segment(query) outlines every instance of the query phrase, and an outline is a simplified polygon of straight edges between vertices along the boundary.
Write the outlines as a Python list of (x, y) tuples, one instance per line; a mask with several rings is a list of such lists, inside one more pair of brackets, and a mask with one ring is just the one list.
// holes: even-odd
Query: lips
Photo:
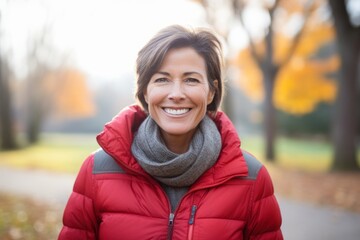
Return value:
[(181, 108), (177, 109), (171, 108), (164, 108), (164, 111), (169, 114), (174, 115), (181, 115), (186, 113), (190, 111), (192, 109), (188, 108)]

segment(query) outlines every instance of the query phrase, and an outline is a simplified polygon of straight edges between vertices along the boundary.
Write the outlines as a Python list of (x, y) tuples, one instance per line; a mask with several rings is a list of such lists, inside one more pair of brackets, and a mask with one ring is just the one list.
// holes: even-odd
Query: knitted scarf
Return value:
[(146, 118), (139, 128), (135, 136), (131, 147), (132, 153), (144, 170), (156, 179), (167, 186), (176, 187), (187, 187), (191, 185), (207, 170), (217, 161), (221, 148), (221, 136), (214, 122), (206, 115), (199, 124), (198, 128), (194, 135), (189, 147), (188, 151), (182, 154), (178, 154), (174, 153), (168, 149), (162, 140), (159, 127), (156, 123), (150, 116)]

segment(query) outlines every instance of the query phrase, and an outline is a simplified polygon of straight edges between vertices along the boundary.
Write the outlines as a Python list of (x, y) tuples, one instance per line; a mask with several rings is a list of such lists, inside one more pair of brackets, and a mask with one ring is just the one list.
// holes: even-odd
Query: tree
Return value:
[[(304, 29), (309, 16), (314, 7), (315, 6), (310, 3), (297, 2), (297, 3), (285, 1), (275, 0), (273, 4), (263, 3), (264, 9), (266, 9), (269, 21), (263, 41), (264, 50), (262, 55), (257, 49), (255, 41), (251, 36), (250, 31), (244, 20), (243, 15), (246, 6), (244, 1), (233, 0), (233, 8), (235, 13), (244, 27), (248, 35), (250, 50), (251, 54), (262, 74), (265, 97), (264, 102), (264, 120), (265, 142), (265, 158), (271, 161), (275, 160), (275, 142), (277, 125), (276, 116), (276, 112), (274, 104), (274, 92), (276, 80), (281, 69), (288, 64), (294, 53), (303, 34)], [(290, 19), (295, 12), (302, 15), (302, 24), (292, 38), (292, 43), (285, 55), (281, 60), (275, 58), (275, 37), (277, 24), (279, 24), (280, 20), (276, 18), (281, 10), (286, 11), (288, 8), (288, 13), (282, 20)], [(301, 5), (305, 5), (305, 7), (300, 7)]]
[[(332, 42), (333, 36), (333, 30), (327, 27), (319, 26), (311, 30), (304, 32), (303, 36), (292, 58), (287, 65), (282, 67), (277, 77), (274, 89), (274, 96), (273, 100), (276, 109), (295, 115), (302, 115), (307, 114), (315, 110), (316, 106), (321, 102), (330, 103), (334, 101), (336, 93), (336, 82), (334, 78), (334, 73), (336, 73), (339, 67), (339, 59), (332, 49), (332, 45), (327, 42)], [(248, 48), (241, 51), (232, 64), (241, 69), (241, 76), (237, 78), (237, 83), (253, 101), (259, 102), (263, 100), (264, 93), (262, 85), (262, 75), (256, 64), (251, 57), (250, 51)], [(281, 52), (287, 52), (283, 48), (287, 48), (288, 43), (291, 39), (276, 40), (275, 47)], [(276, 39), (283, 39), (279, 37)]]
[(351, 22), (349, 14), (347, 10), (345, 1), (337, 0), (329, 0), (329, 4), (332, 12), (337, 38), (337, 44), (341, 60), (341, 64), (339, 84), (339, 88), (336, 100), (336, 109), (334, 119), (333, 142), (334, 140), (334, 160), (332, 168), (335, 170), (350, 170), (359, 169), (356, 158), (356, 137), (357, 111), (359, 110), (357, 106), (357, 82), (359, 72), (357, 67), (360, 59), (360, 26), (354, 27)]
[(24, 105), (25, 121), (25, 131), (27, 140), (29, 144), (36, 143), (39, 139), (39, 134), (45, 117), (48, 113), (52, 104), (50, 94), (43, 89), (45, 76), (48, 71), (50, 71), (49, 60), (49, 56), (54, 50), (48, 44), (49, 32), (49, 28), (44, 27), (40, 33), (34, 35), (28, 39), (28, 45), (27, 60), (28, 72), (25, 83)]
[[(229, 5), (232, 10), (234, 21), (239, 21), (247, 33), (250, 52), (252, 58), (257, 65), (263, 78), (263, 86), (265, 95), (264, 104), (264, 122), (265, 144), (265, 157), (269, 160), (275, 160), (275, 152), (274, 148), (276, 133), (276, 113), (274, 105), (274, 94), (275, 82), (280, 71), (289, 62), (295, 51), (300, 40), (309, 17), (317, 5), (309, 1), (305, 2), (300, 0), (298, 1), (282, 1), (278, 0), (270, 1), (264, 1), (260, 0), (256, 1), (242, 0), (228, 0), (225, 5)], [(292, 28), (297, 30), (291, 36), (291, 45), (289, 46), (285, 55), (282, 59), (276, 59), (276, 50), (274, 47), (277, 33), (281, 32), (285, 22), (290, 22), (293, 18), (297, 18), (299, 25)], [(255, 6), (262, 11), (260, 19), (264, 17), (268, 20), (263, 32), (262, 37), (252, 35), (247, 21), (244, 20), (244, 12)], [(215, 1), (208, 0), (204, 0), (200, 1), (206, 8), (210, 8), (214, 11), (219, 11), (219, 8), (214, 8)], [(261, 44), (262, 49), (256, 49)], [(225, 1), (216, 1), (221, 4)], [(251, 22), (255, 22), (253, 18)]]
[[(33, 33), (28, 40), (27, 65), (28, 69), (28, 73), (24, 82), (24, 88), (23, 109), (24, 116), (22, 117), (25, 121), (25, 131), (28, 143), (31, 144), (37, 142), (39, 139), (41, 128), (45, 121), (54, 110), (56, 96), (59, 92), (62, 93), (61, 89), (65, 82), (62, 77), (53, 78), (54, 81), (50, 81), (49, 74), (55, 72), (55, 69), (64, 69), (68, 64), (68, 57), (63, 53), (59, 53), (57, 49), (53, 46), (51, 39), (51, 34), (52, 26), (50, 24), (42, 26), (44, 27), (38, 32)], [(80, 88), (78, 92), (82, 92)], [(73, 81), (76, 83), (79, 81)]]
[[(70, 59), (67, 51), (61, 53), (52, 40), (53, 35), (54, 19), (45, 19), (42, 25), (30, 29), (25, 40), (27, 45), (24, 64), (27, 68), (26, 75), (22, 85), (23, 94), (21, 94), (22, 109), (20, 118), (24, 127), (26, 140), (29, 144), (33, 144), (39, 140), (40, 134), (42, 127), (51, 114), (59, 113), (58, 116), (66, 114), (71, 116), (84, 114), (92, 110), (90, 105), (85, 107), (81, 100), (89, 96), (84, 93), (88, 91), (85, 85), (85, 76), (81, 73), (73, 68), (70, 70)], [(70, 95), (68, 91), (72, 91)], [(62, 98), (58, 96), (66, 96)], [(46, 11), (49, 9), (42, 9)]]
[(51, 108), (51, 115), (57, 118), (81, 118), (91, 116), (95, 113), (95, 108), (92, 97), (89, 90), (87, 86), (86, 79), (85, 75), (80, 71), (74, 68), (64, 68), (49, 72), (45, 76), (43, 88), (43, 92), (51, 93), (49, 97), (52, 103)]
[(4, 60), (0, 54), (0, 149), (7, 150), (13, 149), (17, 147), (14, 127), (12, 103), (10, 84), (10, 80), (9, 67)]
[[(4, 149), (7, 150), (11, 149), (16, 148), (15, 130), (13, 125), (12, 104), (11, 92), (10, 85), (10, 68), (8, 64), (3, 55), (4, 52), (0, 50), (0, 149)], [(0, 24), (1, 22), (1, 11), (0, 13)], [(0, 37), (1, 39), (1, 32)]]

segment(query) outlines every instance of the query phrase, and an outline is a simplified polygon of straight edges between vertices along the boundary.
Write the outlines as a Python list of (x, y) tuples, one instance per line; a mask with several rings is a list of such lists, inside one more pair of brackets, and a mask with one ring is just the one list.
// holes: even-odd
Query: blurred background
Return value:
[[(61, 226), (61, 215), (75, 176), (85, 157), (98, 148), (95, 138), (105, 124), (124, 107), (135, 102), (135, 61), (137, 53), (150, 37), (163, 27), (172, 24), (179, 24), (191, 27), (207, 27), (215, 30), (222, 38), (226, 60), (225, 78), (226, 92), (222, 107), (234, 123), (242, 141), (242, 147), (251, 152), (266, 164), (272, 176), (276, 193), (281, 198), (280, 205), (285, 216), (289, 206), (287, 200), (309, 204), (317, 209), (325, 205), (332, 215), (332, 210), (355, 214), (349, 219), (360, 227), (360, 106), (360, 0), (144, 0), (123, 1), (107, 0), (0, 0), (0, 183), (0, 239), (55, 239)], [(67, 182), (66, 191), (52, 202), (45, 195), (47, 191), (54, 199), (57, 193), (50, 192), (52, 180)], [(291, 240), (297, 232), (284, 222), (284, 231)], [(322, 239), (324, 229), (314, 227), (318, 232), (311, 239)], [(301, 233), (298, 239), (310, 239)], [(39, 186), (48, 180), (48, 185)]]

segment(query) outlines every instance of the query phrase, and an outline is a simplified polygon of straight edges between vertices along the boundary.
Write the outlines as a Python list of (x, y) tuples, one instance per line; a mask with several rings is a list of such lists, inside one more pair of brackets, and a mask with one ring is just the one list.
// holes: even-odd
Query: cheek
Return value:
[(213, 98), (213, 95), (208, 88), (201, 88), (203, 89), (198, 89), (192, 93), (192, 96), (196, 96), (196, 98), (198, 102), (202, 102), (205, 106), (206, 105), (210, 104)]
[(151, 105), (151, 104), (155, 104), (159, 102), (160, 100), (161, 102), (162, 96), (163, 98), (161, 91), (159, 91), (156, 89), (148, 89), (146, 94), (144, 94), (145, 99), (147, 103)]
[(203, 90), (198, 90), (191, 93), (190, 94), (192, 101), (196, 102), (201, 105), (206, 106), (210, 103), (209, 100), (211, 96), (206, 91), (206, 90), (201, 89)]

